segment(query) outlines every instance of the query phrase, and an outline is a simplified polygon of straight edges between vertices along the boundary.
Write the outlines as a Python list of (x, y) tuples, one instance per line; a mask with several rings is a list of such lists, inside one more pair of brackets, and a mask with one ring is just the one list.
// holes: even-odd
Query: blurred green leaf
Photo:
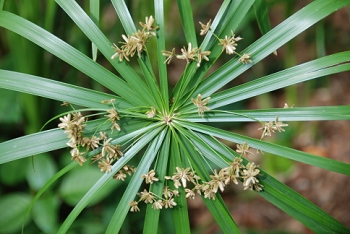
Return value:
[[(98, 170), (98, 168), (86, 165), (82, 167), (71, 171), (64, 177), (59, 189), (59, 194), (66, 203), (74, 207), (80, 200), (91, 188), (100, 178), (104, 174)], [(120, 184), (114, 180), (109, 180), (106, 184), (103, 189), (92, 198), (88, 205), (91, 206), (99, 202), (112, 192), (114, 190), (118, 188)]]
[(44, 195), (41, 199), (39, 199), (33, 208), (32, 217), (35, 223), (43, 232), (48, 234), (57, 232), (58, 226), (59, 205), (60, 201), (59, 202), (58, 196), (51, 193)]
[(266, 34), (271, 28), (270, 23), (268, 12), (267, 3), (266, 5), (266, 0), (255, 0), (254, 4), (254, 8), (258, 24), (260, 30), (262, 34)]
[(20, 95), (19, 93), (4, 89), (0, 89), (0, 90), (2, 97), (0, 100), (0, 113), (7, 113), (5, 114), (1, 114), (0, 117), (0, 124), (11, 124), (18, 123), (21, 121), (22, 117), (22, 112), (19, 99), (20, 99)]
[(57, 172), (57, 168), (55, 163), (50, 154), (46, 153), (45, 153), (33, 156), (31, 163), (29, 163), (28, 162), (26, 172), (27, 170), (27, 179), (28, 183), (31, 188), (32, 189), (37, 191), (41, 189), (46, 182)]
[(27, 167), (25, 166), (31, 162), (27, 159), (22, 159), (20, 160), (13, 161), (5, 164), (0, 165), (0, 179), (3, 184), (7, 185), (11, 185), (13, 186), (25, 180), (26, 176)]
[[(0, 197), (0, 233), (17, 233), (20, 229), (22, 224), (25, 220), (23, 219), (26, 210), (30, 204), (31, 198), (29, 195), (20, 193), (13, 193), (11, 194)], [(27, 222), (29, 220), (26, 220), (26, 224)]]

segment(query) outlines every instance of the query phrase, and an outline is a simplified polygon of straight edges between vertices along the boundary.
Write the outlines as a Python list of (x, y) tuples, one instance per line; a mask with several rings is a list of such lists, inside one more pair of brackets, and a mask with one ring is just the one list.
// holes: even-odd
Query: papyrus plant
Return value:
[[(6, 11), (0, 11), (0, 26), (12, 31), (35, 43), (109, 89), (111, 94), (96, 91), (36, 76), (0, 69), (0, 88), (15, 90), (69, 103), (72, 107), (83, 106), (87, 109), (69, 110), (60, 116), (59, 129), (48, 130), (0, 143), (0, 162), (4, 163), (44, 152), (65, 148), (71, 153), (73, 162), (58, 173), (38, 192), (33, 204), (48, 187), (68, 171), (87, 162), (95, 162), (102, 172), (101, 177), (73, 209), (59, 229), (59, 233), (65, 233), (80, 213), (97, 193), (104, 189), (105, 184), (112, 179), (123, 180), (130, 175), (131, 179), (118, 204), (105, 233), (118, 233), (128, 213), (139, 211), (138, 202), (146, 202), (147, 207), (143, 231), (147, 233), (157, 233), (160, 213), (165, 209), (172, 209), (176, 233), (191, 233), (186, 200), (200, 195), (224, 233), (240, 233), (239, 229), (232, 218), (220, 194), (229, 183), (242, 184), (244, 189), (253, 190), (315, 232), (322, 233), (345, 233), (350, 231), (322, 210), (248, 160), (247, 156), (251, 147), (261, 153), (266, 152), (339, 173), (350, 175), (350, 165), (345, 163), (313, 155), (265, 141), (267, 136), (288, 130), (286, 122), (293, 121), (338, 120), (350, 120), (349, 106), (326, 106), (320, 107), (222, 111), (221, 107), (301, 82), (349, 70), (350, 51), (326, 56), (222, 91), (224, 86), (309, 27), (338, 9), (350, 4), (350, 0), (330, 0), (314, 1), (269, 31), (263, 29), (264, 35), (242, 51), (235, 51), (241, 38), (233, 33), (254, 4), (260, 26), (268, 26), (268, 19), (258, 14), (265, 10), (264, 1), (244, 0), (224, 0), (214, 19), (200, 24), (202, 37), (198, 38), (189, 0), (177, 1), (187, 45), (174, 49), (165, 42), (166, 24), (164, 17), (164, 4), (162, 0), (154, 0), (154, 14), (145, 16), (146, 20), (136, 26), (123, 0), (110, 0), (125, 30), (122, 43), (113, 43), (115, 38), (107, 38), (83, 9), (73, 0), (55, 0), (59, 5), (93, 43), (95, 56), (98, 49), (116, 70), (111, 72), (54, 35), (21, 17)], [(261, 122), (261, 138), (255, 139), (204, 124), (219, 122), (252, 122)], [(174, 59), (183, 59), (187, 66), (177, 84), (170, 92), (168, 86), (167, 66)], [(223, 52), (232, 56), (230, 60), (210, 75), (205, 75)], [(237, 149), (231, 149), (217, 139), (237, 143)], [(156, 40), (156, 47), (148, 48), (148, 40)], [(149, 50), (156, 51), (156, 57), (149, 57)], [(156, 72), (151, 65), (153, 59), (158, 66)], [(99, 116), (96, 120), (89, 121), (89, 115)], [(135, 157), (138, 164), (128, 165)], [(144, 182), (149, 189), (140, 189)]]

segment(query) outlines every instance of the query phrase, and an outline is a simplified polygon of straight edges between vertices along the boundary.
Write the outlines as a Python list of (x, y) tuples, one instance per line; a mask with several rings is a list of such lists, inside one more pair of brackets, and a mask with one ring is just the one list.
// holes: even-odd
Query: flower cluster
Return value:
[[(202, 49), (197, 47), (192, 48), (192, 44), (188, 42), (188, 47), (183, 47), (181, 50), (181, 54), (177, 55), (174, 48), (170, 51), (162, 50), (162, 55), (168, 58), (163, 62), (169, 65), (173, 58), (182, 59), (186, 60), (187, 64), (193, 61), (197, 62), (197, 67), (200, 67), (202, 60), (210, 61), (208, 57), (211, 53), (211, 51), (202, 51)], [(237, 42), (244, 39), (240, 37), (236, 37), (233, 31), (231, 29), (231, 36), (224, 35), (226, 36), (221, 39), (217, 35), (213, 34), (219, 41), (219, 46), (222, 46), (222, 51), (225, 50), (226, 54), (235, 54), (240, 56), (239, 61), (244, 64), (252, 63), (251, 56), (250, 54), (245, 54), (241, 55), (234, 50), (236, 50)], [(202, 28), (199, 35), (206, 35), (210, 30), (211, 24), (211, 20), (206, 24), (199, 22)]]
[[(177, 173), (176, 171), (172, 177), (166, 176), (165, 178), (173, 181), (176, 188), (183, 186), (185, 189), (186, 194), (186, 198), (194, 199), (196, 194), (202, 195), (206, 198), (216, 200), (216, 194), (219, 190), (223, 192), (225, 187), (231, 183), (238, 184), (238, 179), (243, 181), (244, 190), (248, 189), (257, 191), (261, 191), (263, 186), (259, 184), (259, 180), (256, 177), (260, 171), (254, 163), (249, 163), (245, 166), (242, 158), (236, 157), (233, 162), (230, 163), (228, 167), (222, 168), (220, 171), (214, 170), (213, 175), (210, 175), (211, 180), (207, 181), (202, 181), (200, 177), (193, 171), (189, 168), (182, 168), (176, 167)], [(187, 188), (187, 181), (192, 183), (192, 189)]]
[[(179, 195), (179, 191), (177, 189), (182, 186), (184, 189), (186, 194), (186, 198), (193, 199), (195, 198), (196, 194), (201, 195), (203, 194), (204, 198), (216, 200), (216, 193), (219, 191), (223, 192), (225, 187), (231, 183), (238, 184), (238, 181), (242, 181), (244, 190), (248, 189), (258, 191), (262, 191), (263, 185), (261, 185), (256, 177), (259, 175), (260, 171), (253, 161), (244, 166), (242, 157), (237, 157), (226, 167), (221, 169), (220, 171), (214, 170), (213, 175), (210, 175), (210, 181), (204, 181), (190, 168), (184, 168), (176, 167), (176, 172), (174, 172), (172, 176), (165, 176), (165, 180), (172, 181), (176, 189), (172, 190), (167, 186), (165, 187), (161, 198), (151, 192), (144, 189), (143, 192), (138, 193), (139, 201), (130, 201), (130, 211), (135, 212), (140, 211), (138, 203), (142, 201), (146, 203), (151, 203), (153, 209), (171, 208), (177, 205), (173, 198)], [(159, 181), (154, 170), (150, 170), (149, 172), (141, 176), (145, 180), (146, 184), (152, 184)], [(245, 143), (239, 146), (237, 151), (244, 155), (248, 153), (249, 146)]]
[(113, 44), (112, 48), (113, 48), (115, 52), (111, 57), (111, 59), (116, 59), (114, 58), (119, 57), (119, 61), (123, 61), (125, 59), (128, 61), (130, 61), (129, 57), (133, 57), (136, 53), (137, 52), (138, 57), (141, 57), (141, 53), (145, 50), (145, 44), (147, 43), (148, 39), (152, 37), (152, 36), (156, 36), (155, 30), (159, 27), (157, 26), (153, 26), (154, 20), (153, 16), (149, 16), (151, 17), (146, 17), (145, 23), (141, 22), (139, 22), (143, 30), (139, 30), (135, 33), (130, 36), (122, 35), (124, 42), (119, 43), (123, 44), (120, 48), (115, 44)]
[(262, 130), (263, 132), (260, 139), (261, 139), (266, 136), (270, 136), (276, 131), (280, 132), (284, 131), (286, 131), (282, 128), (288, 126), (288, 124), (284, 124), (282, 121), (278, 121), (278, 115), (275, 120), (276, 121), (270, 121), (266, 123), (263, 123), (263, 126), (257, 130)]
[(172, 58), (176, 57), (177, 59), (181, 59), (186, 60), (187, 63), (190, 63), (192, 61), (196, 61), (197, 63), (197, 67), (200, 67), (201, 62), (204, 60), (209, 61), (209, 58), (206, 56), (209, 56), (211, 52), (209, 51), (202, 51), (201, 48), (196, 47), (192, 48), (192, 44), (190, 43), (188, 43), (188, 45), (187, 50), (184, 46), (181, 50), (182, 54), (178, 55), (175, 54), (175, 48), (172, 49), (172, 51), (167, 51), (163, 50), (162, 53), (162, 55), (167, 57), (167, 59), (163, 62), (169, 64), (171, 63)]
[[(79, 112), (72, 114), (69, 114), (59, 119), (61, 122), (58, 127), (65, 130), (64, 132), (68, 135), (69, 140), (67, 145), (72, 148), (70, 152), (73, 160), (79, 163), (80, 167), (86, 160), (86, 154), (91, 150), (101, 148), (101, 152), (91, 158), (92, 163), (96, 162), (101, 172), (109, 173), (112, 169), (112, 165), (124, 155), (119, 145), (111, 144), (112, 138), (108, 138), (107, 133), (100, 131), (98, 136), (94, 135), (90, 137), (82, 135), (83, 133), (87, 119)], [(114, 129), (121, 130), (117, 121), (120, 120), (119, 114), (114, 107), (107, 110), (108, 115), (104, 115), (109, 119), (106, 121), (111, 123), (111, 133)], [(113, 176), (117, 180), (123, 180), (126, 178), (126, 174), (130, 175), (136, 170), (132, 166), (124, 165), (124, 167)], [(110, 100), (106, 101), (102, 101), (102, 103), (109, 104), (113, 103), (115, 100)], [(82, 148), (84, 149), (82, 153)]]
[(89, 138), (85, 137), (83, 137), (83, 131), (86, 125), (84, 124), (86, 121), (85, 117), (82, 116), (80, 112), (78, 112), (73, 114), (73, 118), (71, 114), (69, 114), (60, 118), (61, 123), (57, 125), (59, 128), (64, 129), (64, 133), (68, 135), (69, 140), (67, 144), (72, 149), (70, 152), (72, 159), (73, 160), (77, 162), (81, 165), (86, 161), (86, 158), (83, 156), (85, 152), (80, 152), (79, 147), (79, 146), (83, 146), (86, 145), (90, 148), (94, 148), (96, 144), (96, 139)]
[(139, 199), (138, 201), (131, 201), (130, 204), (130, 211), (133, 212), (139, 212), (140, 210), (138, 206), (138, 203), (143, 201), (143, 202), (147, 204), (148, 203), (152, 204), (152, 208), (158, 210), (164, 208), (169, 209), (167, 208), (172, 208), (178, 204), (174, 201), (174, 196), (179, 196), (179, 194), (178, 190), (172, 190), (167, 186), (163, 188), (162, 197), (160, 197), (155, 194), (144, 189), (142, 192), (138, 193)]
[(201, 94), (198, 94), (196, 99), (192, 98), (191, 99), (192, 103), (196, 106), (197, 106), (198, 110), (198, 114), (201, 116), (203, 116), (205, 110), (206, 111), (210, 110), (210, 108), (206, 106), (208, 103), (210, 99), (210, 97), (208, 97), (203, 100), (202, 99)]

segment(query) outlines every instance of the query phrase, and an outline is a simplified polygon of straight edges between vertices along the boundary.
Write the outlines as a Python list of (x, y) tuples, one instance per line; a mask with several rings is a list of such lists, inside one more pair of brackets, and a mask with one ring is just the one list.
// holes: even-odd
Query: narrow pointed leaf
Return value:
[(222, 139), (241, 144), (246, 143), (253, 148), (257, 149), (290, 159), (308, 164), (329, 170), (347, 175), (350, 175), (350, 164), (345, 163), (330, 159), (321, 157), (306, 153), (286, 147), (266, 142), (237, 134), (212, 127), (194, 123), (186, 122), (181, 122), (182, 125), (195, 131), (197, 131), (217, 137)]
[[(99, 25), (100, 11), (100, 4), (99, 0), (90, 0), (90, 12), (92, 20), (98, 28)], [(92, 42), (92, 57), (93, 61), (96, 61), (97, 57), (98, 49), (96, 45)]]
[[(124, 108), (131, 107), (131, 104), (118, 97), (104, 93), (60, 82), (36, 76), (29, 75), (27, 74), (3, 70), (0, 70), (0, 88), (2, 88), (21, 92), (39, 96), (60, 101), (64, 101), (69, 103), (92, 108), (106, 108), (108, 107), (100, 102), (104, 100), (116, 99), (117, 106)], [(26, 85), (23, 85), (23, 81), (24, 80)]]
[[(216, 221), (220, 227), (223, 233), (228, 233), (226, 234), (235, 233), (240, 233), (240, 232), (231, 215), (227, 207), (220, 194), (217, 195), (215, 200), (207, 199), (202, 195), (202, 198), (208, 208)], [(203, 157), (198, 154), (194, 149), (196, 148), (191, 144), (189, 139), (182, 135), (181, 137), (182, 148), (187, 150), (188, 154), (192, 156), (188, 158), (191, 162), (191, 165), (193, 165), (196, 172), (204, 181), (209, 181), (210, 179), (208, 172), (204, 165)]]
[[(186, 199), (185, 194), (185, 190), (181, 185), (179, 188), (175, 188), (174, 184), (170, 184), (170, 189), (174, 189), (178, 190), (180, 195), (176, 199), (177, 204), (172, 210), (173, 219), (176, 233), (183, 234), (190, 233), (190, 224), (189, 219), (188, 208)], [(171, 149), (172, 154), (170, 155), (170, 159), (169, 174), (170, 176), (176, 173), (176, 167), (181, 167), (186, 168), (186, 162), (184, 162), (181, 153), (182, 149), (180, 149), (179, 139), (177, 134), (173, 130), (172, 134)], [(189, 156), (187, 155), (183, 155), (184, 157)]]
[(204, 96), (209, 96), (213, 93), (238, 76), (248, 69), (254, 64), (257, 63), (296, 36), (317, 22), (340, 8), (350, 4), (350, 0), (324, 0), (322, 1), (314, 1), (296, 13), (274, 28), (246, 49), (240, 53), (242, 54), (247, 53), (252, 55), (253, 64), (242, 65), (236, 57), (232, 59), (202, 82), (198, 88), (197, 93), (200, 93)]
[(184, 31), (187, 43), (191, 43), (193, 47), (197, 47), (196, 29), (195, 29), (193, 16), (192, 11), (191, 3), (190, 0), (177, 0), (177, 3), (180, 14), (180, 16)]
[(0, 143), (0, 164), (12, 161), (31, 156), (38, 154), (55, 150), (60, 149), (66, 147), (67, 137), (62, 130), (56, 129), (52, 129), (54, 130), (50, 130), (29, 135), (18, 138), (4, 142)]
[[(164, 178), (166, 175), (170, 150), (170, 136), (169, 131), (164, 140), (158, 155), (156, 166), (155, 164), (156, 177), (160, 180), (150, 185), (150, 191), (155, 194), (161, 197), (163, 192), (165, 179)], [(145, 222), (143, 230), (143, 234), (154, 233), (158, 233), (159, 219), (160, 214), (161, 210), (153, 209), (151, 204), (148, 203), (145, 218)]]
[[(134, 90), (138, 97), (145, 100), (149, 105), (155, 105), (155, 101), (149, 90), (145, 88), (145, 83), (137, 74), (128, 64), (127, 62), (121, 62), (117, 59), (112, 60), (111, 57), (114, 53), (113, 49), (111, 47), (111, 43), (88, 16), (80, 7), (74, 0), (56, 0), (65, 11), (74, 21), (80, 28), (89, 39), (98, 47), (101, 52), (128, 83), (133, 90)], [(140, 95), (142, 92), (144, 95)]]
[(137, 169), (128, 185), (127, 189), (126, 189), (120, 202), (111, 219), (106, 231), (106, 234), (119, 233), (121, 227), (128, 212), (130, 208), (130, 202), (133, 201), (137, 193), (138, 192), (143, 181), (141, 176), (149, 171), (150, 167), (154, 160), (165, 136), (166, 131), (164, 129), (157, 137), (155, 134), (151, 135), (151, 133), (155, 133), (158, 134), (161, 129), (158, 129), (146, 135), (150, 135), (142, 138), (146, 138), (149, 141), (151, 141), (137, 168)]
[[(112, 169), (110, 172), (103, 175), (101, 177), (96, 183), (85, 195), (80, 201), (74, 208), (65, 220), (61, 226), (58, 232), (60, 234), (66, 233), (71, 225), (79, 214), (84, 209), (94, 196), (95, 194), (99, 192), (108, 181), (132, 158), (151, 140), (154, 136), (160, 132), (156, 129), (148, 133), (130, 148), (112, 167)], [(108, 234), (108, 229), (107, 232)]]
[(270, 23), (266, 1), (267, 0), (255, 0), (254, 5), (254, 9), (258, 24), (260, 30), (263, 35), (267, 33), (271, 28)]
[(319, 107), (302, 107), (284, 108), (253, 110), (246, 110), (224, 111), (226, 112), (217, 111), (205, 112), (204, 117), (199, 116), (198, 113), (187, 114), (178, 116), (189, 121), (194, 122), (250, 122), (255, 121), (254, 119), (261, 121), (274, 121), (277, 115), (280, 121), (309, 121), (332, 120), (350, 120), (350, 106), (321, 106)]
[[(144, 101), (140, 100), (137, 94), (122, 80), (98, 64), (92, 61), (91, 59), (63, 41), (47, 31), (25, 19), (5, 11), (0, 11), (0, 26), (12, 31), (22, 36), (40, 46), (61, 59), (84, 73), (122, 97), (134, 104), (140, 105), (144, 105)], [(135, 94), (131, 99), (131, 94)]]
[[(159, 27), (156, 32), (157, 34), (157, 55), (158, 57), (157, 62), (159, 71), (160, 89), (163, 99), (165, 102), (169, 100), (169, 96), (168, 89), (169, 89), (168, 84), (167, 70), (167, 66), (164, 62), (165, 58), (162, 54), (162, 50), (166, 50), (165, 45), (165, 34), (164, 13), (164, 1), (162, 0), (154, 0), (155, 15), (155, 19), (156, 23)], [(167, 109), (170, 105), (164, 105)]]

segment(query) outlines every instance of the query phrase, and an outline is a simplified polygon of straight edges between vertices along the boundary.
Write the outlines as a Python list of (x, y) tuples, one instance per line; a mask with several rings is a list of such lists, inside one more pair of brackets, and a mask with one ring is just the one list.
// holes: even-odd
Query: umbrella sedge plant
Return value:
[[(327, 106), (304, 108), (284, 108), (257, 110), (223, 110), (221, 107), (295, 84), (341, 72), (350, 71), (350, 51), (341, 52), (316, 59), (224, 90), (228, 83), (307, 29), (330, 14), (350, 4), (350, 0), (332, 0), (314, 1), (292, 15), (274, 28), (270, 30), (267, 15), (258, 13), (268, 11), (263, 0), (224, 0), (215, 17), (204, 22), (194, 22), (190, 0), (177, 0), (186, 44), (181, 48), (174, 48), (166, 42), (166, 25), (163, 0), (154, 0), (154, 14), (144, 16), (145, 20), (136, 25), (124, 1), (116, 0), (111, 1), (125, 31), (120, 42), (106, 37), (93, 20), (74, 0), (57, 0), (55, 1), (93, 43), (93, 60), (49, 32), (25, 19), (5, 10), (0, 11), (0, 26), (16, 33), (33, 42), (109, 89), (112, 93), (105, 93), (45, 78), (7, 70), (0, 70), (0, 88), (14, 90), (64, 102), (71, 110), (53, 118), (59, 120), (58, 127), (4, 142), (0, 144), (0, 162), (5, 163), (37, 154), (64, 148), (70, 152), (72, 163), (56, 174), (36, 195), (32, 203), (31, 208), (48, 187), (69, 171), (86, 163), (94, 163), (102, 175), (70, 213), (60, 227), (58, 233), (65, 233), (96, 194), (103, 189), (107, 182), (113, 179), (123, 181), (130, 176), (127, 187), (117, 205), (105, 233), (119, 233), (128, 213), (140, 211), (139, 203), (146, 203), (143, 233), (157, 233), (160, 214), (166, 209), (171, 210), (176, 233), (191, 233), (186, 200), (201, 197), (223, 233), (241, 233), (220, 194), (228, 186), (236, 185), (245, 190), (254, 191), (316, 233), (346, 233), (350, 230), (302, 196), (267, 173), (248, 157), (254, 148), (264, 158), (263, 152), (269, 153), (346, 175), (350, 175), (350, 165), (345, 163), (317, 156), (266, 141), (268, 137), (279, 132), (288, 131), (288, 121), (350, 120), (349, 106)], [(243, 38), (235, 34), (237, 27), (252, 8), (255, 8), (257, 20), (264, 35), (242, 51), (237, 51), (237, 46)], [(205, 124), (205, 123), (259, 122), (261, 138), (256, 139)], [(176, 59), (183, 60), (186, 66), (178, 82), (173, 89), (169, 90), (168, 75), (169, 64)], [(209, 75), (208, 71), (222, 54), (231, 56), (228, 62)], [(115, 70), (109, 71), (95, 61), (98, 51), (109, 61)], [(232, 149), (219, 140), (232, 141), (238, 148)], [(149, 48), (149, 40), (156, 41), (156, 47)], [(156, 51), (155, 57), (150, 57), (149, 50)], [(151, 61), (157, 64), (157, 70), (152, 68)], [(83, 105), (86, 109), (75, 109)], [(97, 119), (89, 121), (92, 115)]]

